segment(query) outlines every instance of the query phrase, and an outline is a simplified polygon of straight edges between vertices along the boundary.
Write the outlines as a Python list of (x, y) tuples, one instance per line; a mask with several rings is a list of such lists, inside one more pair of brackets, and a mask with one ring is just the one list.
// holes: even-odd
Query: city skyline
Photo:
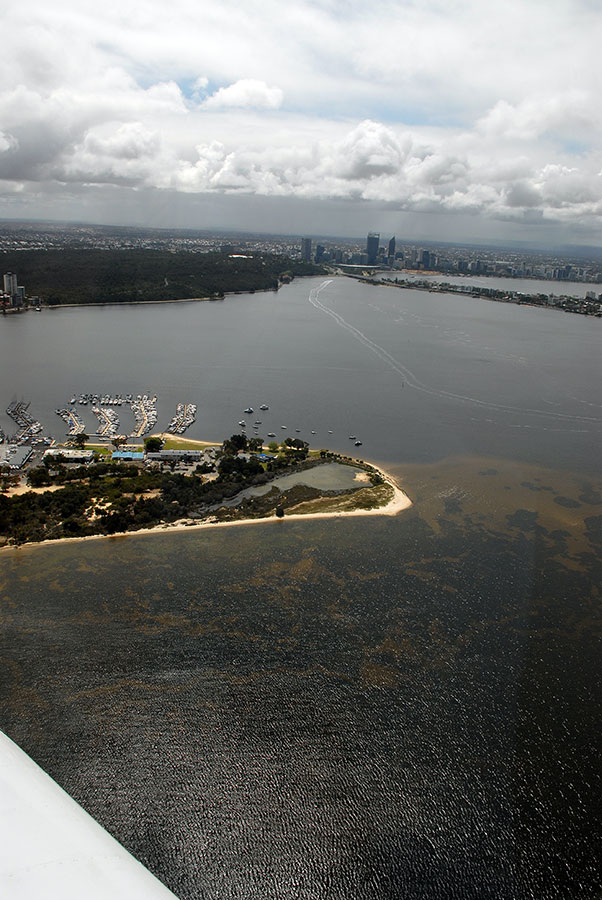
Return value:
[(489, 8), (485, 20), (478, 0), (463, 0), (448, 10), (439, 4), (377, 1), (368, 8), (358, 2), (300, 0), (288, 8), (272, 3), (174, 1), (168, 12), (155, 0), (138, 9), (61, 0), (49, 8), (38, 0), (27, 0), (1, 14), (6, 33), (11, 35), (0, 65), (0, 218), (48, 219), (162, 227), (230, 228), (351, 236), (372, 231), (436, 241), (521, 240), (545, 244), (602, 244), (602, 116), (599, 110), (600, 76), (592, 63), (602, 36), (602, 21), (591, 0), (520, 2)]

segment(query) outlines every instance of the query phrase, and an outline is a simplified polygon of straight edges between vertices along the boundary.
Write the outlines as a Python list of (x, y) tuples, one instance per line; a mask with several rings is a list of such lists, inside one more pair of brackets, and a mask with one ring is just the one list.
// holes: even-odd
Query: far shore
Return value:
[[(153, 305), (169, 303), (212, 302), (219, 302), (227, 297), (240, 295), (276, 292), (282, 287), (288, 286), (284, 281), (276, 288), (254, 288), (231, 291), (225, 291), (219, 296), (211, 296), (154, 300), (121, 300), (80, 303), (53, 304), (43, 303), (39, 311), (75, 308), (91, 308), (108, 306)], [(319, 275), (295, 275), (293, 280), (308, 278), (324, 277)], [(38, 311), (37, 307), (29, 306), (20, 308), (19, 312)]]
[[(35, 542), (26, 542), (17, 546), (9, 545), (0, 548), (0, 552), (15, 551), (52, 545), (101, 540), (107, 540), (134, 536), (181, 533), (214, 528), (226, 528), (236, 526), (258, 525), (317, 519), (374, 516), (395, 516), (412, 506), (412, 502), (405, 492), (400, 488), (393, 476), (376, 466), (371, 467), (381, 475), (385, 483), (393, 489), (393, 497), (386, 505), (372, 509), (336, 510), (301, 514), (292, 512), (281, 517), (274, 515), (257, 518), (222, 521), (200, 521), (189, 519), (179, 520), (173, 523), (162, 523), (150, 528), (120, 532), (111, 535), (97, 534), (68, 538), (61, 538)], [(197, 444), (210, 444), (210, 442), (199, 442)]]

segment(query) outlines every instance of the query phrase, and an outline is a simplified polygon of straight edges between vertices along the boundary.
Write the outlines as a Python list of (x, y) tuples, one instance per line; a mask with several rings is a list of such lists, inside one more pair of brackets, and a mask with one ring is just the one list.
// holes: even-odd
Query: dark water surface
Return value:
[[(23, 347), (29, 322), (47, 322), (46, 379), (35, 358), (22, 376), (41, 397), (71, 390), (56, 323), (70, 322), (78, 380), (88, 363), (90, 388), (102, 378), (107, 390), (143, 388), (156, 372), (157, 391), (202, 392), (198, 435), (222, 437), (247, 403), (270, 402), (276, 423), (325, 428), (346, 448), (349, 434), (361, 433), (367, 457), (387, 461), (415, 503), (401, 516), (314, 520), (62, 544), (0, 552), (0, 726), (181, 898), (220, 900), (446, 898), (592, 898), (600, 896), (599, 664), (602, 492), (597, 470), (599, 446), (599, 322), (465, 299), (383, 289), (345, 293), (338, 283), (307, 299), (315, 280), (296, 292), (231, 299), (224, 304), (178, 305), (118, 310), (119, 327), (101, 354), (84, 322), (102, 323), (109, 310), (76, 310), (19, 318)], [(257, 310), (278, 303), (278, 329), (288, 319), (293, 340), (269, 339), (270, 321)], [(132, 326), (144, 315), (154, 364), (148, 363)], [(177, 323), (184, 354), (179, 363), (169, 340)], [(243, 314), (248, 345), (246, 361), (239, 329)]]

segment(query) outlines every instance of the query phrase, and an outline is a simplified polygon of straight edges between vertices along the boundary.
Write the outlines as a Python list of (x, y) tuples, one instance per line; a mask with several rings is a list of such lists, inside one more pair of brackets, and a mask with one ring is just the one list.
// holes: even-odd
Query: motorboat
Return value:
[(362, 445), (362, 441), (360, 440), (356, 440), (355, 442), (355, 446), (360, 446)]
[(244, 410), (244, 412), (247, 414), (251, 414), (254, 412), (253, 408), (249, 407)]
[(269, 432), (267, 436), (270, 437), (274, 437), (276, 436), (275, 433), (271, 432)]
[(246, 422), (242, 420), (237, 424), (242, 427), (246, 427)]
[(269, 409), (269, 406), (265, 404), (262, 404), (260, 407), (260, 409), (264, 411)]

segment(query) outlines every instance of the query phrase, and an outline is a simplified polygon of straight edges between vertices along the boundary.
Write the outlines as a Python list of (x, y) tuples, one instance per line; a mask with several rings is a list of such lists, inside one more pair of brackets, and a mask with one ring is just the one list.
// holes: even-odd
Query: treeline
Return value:
[(270, 254), (248, 254), (249, 258), (233, 258), (223, 253), (196, 253), (188, 251), (141, 250), (73, 250), (60, 250), (27, 250), (0, 254), (4, 272), (17, 272), (19, 283), (24, 285), (28, 296), (37, 296), (50, 305), (81, 303), (132, 302), (189, 299), (200, 297), (220, 297), (226, 292), (276, 289), (282, 276), (320, 275), (324, 269), (311, 263)]

